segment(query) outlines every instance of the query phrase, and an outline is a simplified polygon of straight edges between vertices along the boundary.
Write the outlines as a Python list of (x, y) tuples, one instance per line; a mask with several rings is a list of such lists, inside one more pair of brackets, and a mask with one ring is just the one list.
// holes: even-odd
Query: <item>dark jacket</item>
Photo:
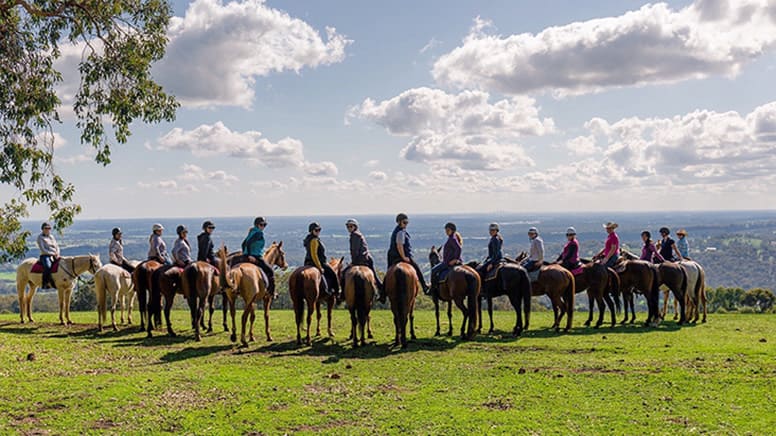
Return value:
[(491, 237), (488, 246), (488, 257), (484, 263), (485, 266), (490, 265), (496, 265), (503, 260), (503, 253), (502, 249), (503, 243), (503, 239), (500, 234), (495, 234), (497, 235)]
[(458, 239), (458, 235), (454, 233), (449, 236), (444, 246), (443, 253), (443, 261), (444, 265), (449, 267), (451, 262), (461, 262), (462, 248), (461, 242)]
[[(402, 260), (397, 247), (397, 241), (396, 241), (398, 233), (403, 230), (397, 225), (393, 231), (391, 235), (387, 257), (389, 267), (398, 263)], [(405, 237), (403, 247), (405, 256), (412, 259), (412, 250), (410, 240), (410, 235), (404, 229)]]
[(356, 230), (350, 234), (350, 245), (351, 263), (354, 265), (363, 265), (361, 266), (369, 265), (371, 260), (372, 260), (365, 237), (360, 231)]
[(662, 241), (661, 240), (660, 255), (667, 261), (674, 261), (674, 251), (673, 253), (675, 242), (672, 238), (669, 237)]
[(214, 251), (214, 245), (212, 241), (211, 235), (204, 231), (197, 236), (198, 248), (197, 261), (203, 261), (212, 263), (216, 262)]
[(306, 252), (304, 264), (310, 266), (316, 266), (321, 270), (326, 263), (325, 247), (318, 237), (311, 234), (308, 234), (304, 241), (304, 245)]

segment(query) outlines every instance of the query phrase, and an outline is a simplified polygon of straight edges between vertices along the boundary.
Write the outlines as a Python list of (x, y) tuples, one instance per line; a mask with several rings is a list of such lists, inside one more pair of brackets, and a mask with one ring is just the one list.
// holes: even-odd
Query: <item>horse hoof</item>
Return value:
[(206, 331), (206, 333), (213, 333), (213, 329), (212, 328), (208, 328)]
[(374, 339), (373, 335), (372, 333), (368, 333), (367, 338), (370, 339)]
[(229, 327), (226, 325), (223, 326), (225, 332), (229, 332)]
[(704, 319), (703, 318), (702, 323), (706, 323), (707, 321), (708, 320)]
[(353, 344), (353, 348), (357, 348), (359, 347), (359, 343), (356, 341), (354, 341)]
[(202, 340), (201, 336), (197, 335), (196, 337), (195, 335), (195, 341), (197, 342), (201, 342)]
[(408, 348), (408, 344), (405, 342), (401, 344), (401, 348), (403, 349), (407, 349)]
[(448, 337), (452, 337), (453, 336), (453, 332), (451, 331), (450, 330), (447, 334)]
[(248, 345), (249, 345), (247, 341), (243, 340), (241, 341), (242, 347), (248, 347)]
[(267, 336), (267, 342), (273, 342), (273, 338), (271, 336)]
[(302, 341), (299, 339), (298, 338), (296, 342), (297, 346), (301, 346), (302, 345)]
[(168, 334), (169, 336), (175, 338), (173, 337), (177, 337), (177, 334), (172, 331), (169, 331)]
[(489, 329), (487, 334), (490, 335), (492, 335), (494, 333), (494, 329)]
[(148, 332), (146, 338), (149, 339), (153, 337), (152, 333), (150, 332)]
[(586, 321), (583, 325), (585, 327), (590, 327), (591, 323), (590, 321)]
[(118, 331), (117, 325), (116, 327), (115, 324), (112, 328), (112, 329), (114, 332)]
[(255, 342), (255, 338), (252, 336), (250, 337), (249, 338), (249, 342)]
[(433, 335), (436, 337), (442, 336), (441, 335), (440, 331), (438, 331)]
[(235, 343), (237, 341), (237, 337), (236, 334), (232, 334), (230, 337), (231, 342)]
[(417, 338), (413, 333), (411, 336), (411, 340), (415, 341), (416, 339), (417, 341)]

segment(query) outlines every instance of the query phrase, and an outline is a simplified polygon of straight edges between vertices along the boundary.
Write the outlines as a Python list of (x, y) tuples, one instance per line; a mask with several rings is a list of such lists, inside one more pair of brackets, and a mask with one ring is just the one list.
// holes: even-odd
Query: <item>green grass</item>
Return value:
[(720, 434), (772, 434), (776, 404), (776, 315), (712, 315), (708, 324), (680, 328), (670, 321), (653, 330), (631, 325), (597, 330), (579, 327), (585, 316), (578, 314), (572, 334), (563, 335), (548, 331), (550, 314), (533, 313), (531, 331), (517, 341), (504, 332), (514, 324), (513, 313), (497, 312), (495, 323), (503, 332), (466, 342), (451, 338), (433, 338), (433, 312), (422, 311), (417, 316), (418, 339), (405, 352), (388, 347), (392, 330), (389, 311), (373, 312), (376, 343), (354, 351), (346, 341), (349, 316), (342, 310), (335, 312), (335, 340), (319, 339), (310, 347), (297, 347), (291, 311), (272, 312), (275, 342), (269, 345), (263, 338), (263, 320), (257, 319), (257, 341), (244, 350), (234, 347), (220, 327), (200, 343), (192, 341), (186, 312), (175, 312), (173, 323), (181, 337), (147, 339), (133, 327), (100, 334), (95, 330), (96, 313), (74, 313), (75, 327), (54, 325), (57, 314), (38, 314), (35, 325), (20, 325), (16, 315), (0, 315), (0, 433), (147, 433), (206, 434), (323, 432), (333, 434), (595, 434), (666, 434), (705, 432)]

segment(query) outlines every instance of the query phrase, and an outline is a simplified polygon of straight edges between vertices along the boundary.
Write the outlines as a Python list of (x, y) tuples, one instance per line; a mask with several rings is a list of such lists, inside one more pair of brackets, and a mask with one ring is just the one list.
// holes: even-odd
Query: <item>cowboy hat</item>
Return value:
[(688, 235), (687, 231), (685, 229), (681, 229), (675, 233), (678, 235), (688, 236), (686, 235)]
[(615, 222), (608, 222), (605, 224), (603, 224), (603, 228), (607, 229), (612, 228), (610, 229), (614, 229), (618, 228), (618, 224)]

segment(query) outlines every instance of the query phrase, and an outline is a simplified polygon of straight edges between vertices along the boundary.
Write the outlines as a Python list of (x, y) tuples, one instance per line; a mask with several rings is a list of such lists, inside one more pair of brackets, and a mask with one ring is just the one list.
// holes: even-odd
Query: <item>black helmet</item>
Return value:
[(312, 233), (312, 232), (316, 230), (320, 230), (321, 228), (320, 224), (316, 222), (313, 222), (309, 224), (308, 228), (308, 232)]
[(254, 226), (264, 225), (268, 224), (267, 223), (264, 217), (256, 217), (254, 221)]
[(645, 230), (641, 234), (642, 236), (646, 236), (648, 238), (646, 239), (651, 239), (651, 234), (650, 232)]
[(121, 234), (122, 232), (120, 228), (117, 227), (112, 229), (112, 234), (114, 237), (118, 234)]
[(408, 220), (408, 218), (407, 214), (403, 213), (399, 213), (396, 217), (396, 222), (399, 223), (405, 220)]
[(208, 221), (203, 222), (202, 227), (203, 230), (205, 230), (210, 227), (215, 228), (215, 226), (212, 221), (206, 220)]
[(42, 230), (47, 227), (50, 228), (51, 228), (51, 224), (48, 222), (43, 222), (41, 225), (41, 230)]
[(184, 225), (179, 225), (178, 227), (177, 225), (176, 232), (179, 236), (180, 235), (184, 232), (187, 232), (188, 230), (186, 226)]
[(663, 227), (658, 231), (662, 234), (670, 234), (670, 229), (666, 227)]
[(455, 224), (451, 222), (449, 222), (444, 225), (445, 229), (449, 229), (456, 233), (457, 229), (457, 228)]

